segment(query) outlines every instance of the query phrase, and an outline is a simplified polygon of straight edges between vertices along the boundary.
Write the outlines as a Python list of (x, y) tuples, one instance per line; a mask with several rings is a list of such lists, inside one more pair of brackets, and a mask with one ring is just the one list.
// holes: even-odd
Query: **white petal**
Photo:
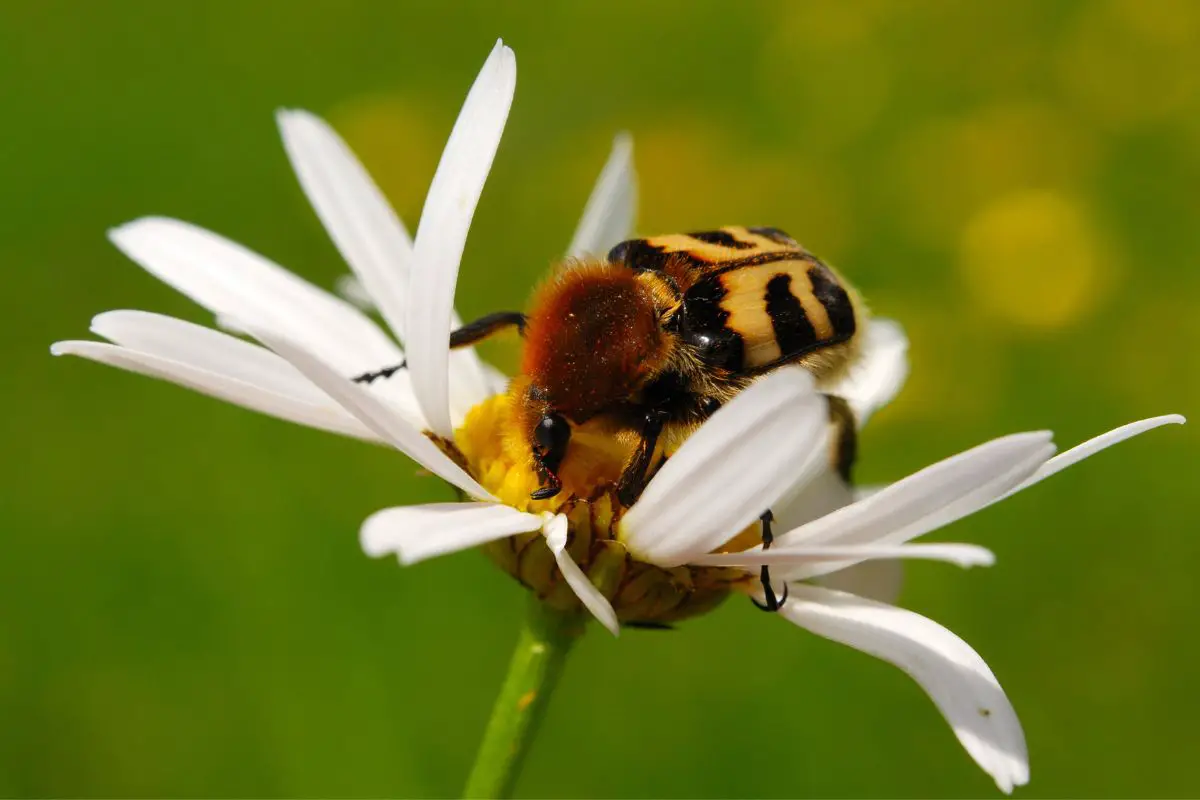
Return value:
[(377, 325), (350, 304), (307, 282), (248, 249), (188, 223), (164, 218), (143, 218), (110, 231), (110, 238), (124, 253), (160, 279), (216, 314), (234, 319), (243, 324), (276, 330), (301, 344), (348, 377), (401, 362), (404, 353)]
[(800, 483), (772, 507), (776, 530), (790, 530), (852, 503), (856, 499), (853, 488), (844, 481), (841, 476), (827, 465), (823, 465), (808, 481)]
[(569, 256), (578, 258), (587, 256), (604, 257), (612, 247), (632, 236), (636, 213), (637, 188), (632, 156), (632, 137), (627, 133), (621, 133), (615, 138), (610, 156), (599, 176), (585, 207), (582, 217), (567, 252)]
[(866, 545), (795, 545), (782, 547), (772, 546), (768, 551), (757, 548), (743, 552), (701, 555), (695, 558), (689, 563), (712, 566), (757, 567), (764, 565), (785, 566), (834, 561), (885, 559), (916, 559), (942, 561), (955, 564), (961, 567), (992, 566), (996, 558), (990, 550), (974, 544), (948, 543), (930, 543), (932, 544)]
[(494, 497), (418, 430), (410, 425), (394, 408), (368, 390), (341, 375), (332, 367), (290, 340), (267, 331), (254, 331), (258, 338), (287, 360), (366, 426), (428, 470), (477, 499), (495, 501)]
[[(833, 469), (825, 469), (773, 507), (774, 520), (778, 530), (790, 530), (871, 495), (885, 487), (881, 485), (863, 487), (848, 485)], [(903, 583), (904, 569), (902, 560), (879, 559), (862, 562), (818, 577), (816, 582), (828, 588), (844, 591), (882, 602), (894, 603), (898, 600)]]
[(407, 230), (369, 175), (344, 142), (323, 120), (305, 111), (284, 109), (277, 112), (277, 119), (285, 148), (301, 186), (329, 235), (392, 330), (403, 340), (405, 303), (413, 255), (413, 246)]
[(803, 474), (813, 472), (827, 457), (827, 407), (824, 398), (815, 392), (811, 375), (797, 366), (776, 370), (753, 384), (723, 407), (680, 447), (651, 481), (640, 498), (621, 520), (619, 533), (626, 546), (642, 560), (669, 567), (687, 563), (691, 557), (713, 550), (759, 517), (763, 511), (774, 504)]
[[(396, 371), (386, 379), (382, 378), (361, 385), (374, 394), (382, 396), (415, 427), (422, 430), (427, 429), (428, 425), (420, 409), (413, 391), (411, 377), (406, 369)], [(225, 331), (243, 336), (254, 336), (253, 331), (247, 328), (246, 324), (228, 315), (218, 314), (216, 320), (218, 327)]]
[[(413, 245), (406, 229), (365, 169), (342, 140), (322, 119), (302, 110), (281, 110), (277, 116), (286, 150), (305, 193), (339, 251), (351, 267), (372, 304), (378, 309), (398, 338), (404, 341), (410, 274), (414, 257)], [(473, 348), (456, 350), (452, 358), (450, 393), (461, 414), (488, 395), (488, 387), (478, 357)], [(452, 309), (450, 329), (462, 325)]]
[(505, 537), (542, 528), (543, 521), (540, 516), (521, 512), (507, 506), (489, 503), (442, 503), (383, 509), (373, 514), (364, 521), (360, 531), (360, 539), (363, 549), (369, 556), (378, 557), (394, 553), (402, 564), (409, 565), (425, 559), (466, 549)]
[(556, 560), (559, 570), (578, 598), (597, 620), (615, 636), (619, 635), (619, 623), (615, 612), (609, 602), (574, 561), (566, 550), (568, 527), (568, 521), (566, 516), (559, 514), (546, 521), (544, 529), (545, 540)]
[[(777, 546), (828, 544), (898, 544), (947, 524), (985, 507), (1027, 477), (1054, 453), (1048, 431), (1012, 435), (989, 442), (930, 466), (869, 497), (777, 537)], [(786, 573), (788, 579), (806, 578), (847, 567), (849, 563), (800, 566)]]
[(871, 319), (865, 329), (860, 357), (837, 382), (821, 387), (824, 392), (844, 398), (853, 410), (859, 428), (863, 427), (871, 415), (893, 399), (905, 382), (909, 368), (907, 359), (908, 341), (900, 325), (894, 321), (885, 319)]
[(352, 274), (345, 274), (338, 277), (335, 282), (335, 289), (337, 294), (364, 312), (372, 312), (377, 311), (374, 300), (358, 278)]
[(1006, 793), (1029, 780), (1028, 757), (1024, 735), (1012, 705), (983, 659), (959, 637), (926, 617), (895, 607), (814, 586), (792, 585), (789, 599), (779, 611), (784, 618), (808, 630), (891, 663), (910, 675), (932, 699), (972, 758), (994, 779), (998, 787)]
[(205, 327), (163, 315), (142, 311), (118, 310), (101, 313), (92, 319), (91, 330), (118, 345), (147, 354), (184, 363), (196, 368), (220, 374), (285, 395), (317, 404), (335, 405), (328, 397), (289, 363), (268, 349)]
[(50, 351), (55, 355), (75, 355), (140, 374), (168, 381), (221, 400), (272, 416), (303, 425), (370, 441), (383, 441), (380, 437), (327, 397), (321, 402), (315, 402), (307, 389), (299, 395), (282, 394), (266, 386), (249, 383), (231, 374), (213, 372), (191, 364), (106, 343), (86, 341), (65, 341), (53, 344)]
[(887, 487), (865, 499), (776, 537), (779, 546), (802, 545), (864, 545), (868, 543), (899, 543), (919, 534), (900, 537), (921, 526), (923, 534), (933, 528), (923, 527), (923, 522), (936, 520), (944, 525), (1002, 495), (1030, 474), (1054, 452), (1048, 431), (1009, 435), (947, 458)]
[(471, 89), (448, 140), (428, 193), (416, 237), (414, 267), (406, 314), (408, 360), (416, 396), (433, 432), (450, 439), (453, 435), (449, 401), (449, 338), (454, 292), (461, 258), (470, 224), (501, 137), (515, 91), (516, 65), (512, 51), (498, 41)]
[(826, 588), (853, 594), (883, 603), (894, 604), (899, 599), (904, 581), (904, 566), (902, 561), (882, 559), (859, 562), (850, 567), (815, 578), (816, 583)]
[[(162, 357), (258, 386), (280, 394), (317, 405), (338, 407), (329, 397), (284, 359), (269, 350), (223, 333), (177, 319), (149, 312), (121, 310), (102, 313), (93, 319), (91, 329), (96, 333), (116, 343), (141, 352)], [(397, 374), (388, 380), (390, 391), (383, 394), (412, 425), (421, 428), (425, 425), (405, 374)], [(363, 431), (367, 438), (376, 439), (373, 434)], [(236, 329), (236, 322), (226, 319)], [(373, 387), (384, 382), (378, 380)]]
[(1146, 419), (1128, 424), (1091, 439), (1052, 458), (1040, 467), (1026, 480), (1013, 489), (1008, 494), (1020, 491), (1106, 448), (1150, 430), (1168, 424), (1184, 424), (1186, 420), (1182, 415), (1173, 414)]
[[(812, 524), (778, 538), (784, 544), (804, 538), (805, 543), (832, 542), (847, 543), (869, 541), (899, 543), (936, 529), (982, 509), (1104, 448), (1155, 427), (1184, 421), (1179, 415), (1169, 415), (1130, 424), (1089, 441), (1054, 459), (1048, 459), (1054, 448), (1048, 446), (1021, 462), (1019, 451), (1013, 451), (1007, 458), (994, 450), (996, 443), (1047, 434), (1021, 434), (994, 441), (942, 462), (882, 490), (863, 501)], [(782, 569), (780, 577), (792, 580), (809, 578), (851, 565), (840, 564)], [(870, 509), (877, 519), (865, 527), (861, 524), (870, 514), (851, 521), (863, 509)], [(970, 475), (978, 469), (984, 480), (972, 489)], [(988, 467), (989, 450), (1000, 458)], [(1003, 473), (1005, 460), (1014, 465)], [(933, 508), (932, 513), (920, 514), (922, 508)], [(994, 477), (986, 478), (990, 470)]]
[(863, 500), (887, 488), (888, 484), (875, 484), (871, 485), (862, 485), (854, 486), (852, 491), (854, 501)]

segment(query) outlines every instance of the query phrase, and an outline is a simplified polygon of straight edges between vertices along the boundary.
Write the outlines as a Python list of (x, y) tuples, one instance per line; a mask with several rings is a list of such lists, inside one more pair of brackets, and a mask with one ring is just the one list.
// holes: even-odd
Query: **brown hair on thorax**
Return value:
[(610, 405), (627, 399), (665, 367), (670, 355), (670, 339), (660, 327), (661, 308), (652, 284), (624, 265), (588, 261), (567, 263), (538, 288), (533, 297), (524, 332), (524, 347), (521, 369), (533, 397), (579, 424)]

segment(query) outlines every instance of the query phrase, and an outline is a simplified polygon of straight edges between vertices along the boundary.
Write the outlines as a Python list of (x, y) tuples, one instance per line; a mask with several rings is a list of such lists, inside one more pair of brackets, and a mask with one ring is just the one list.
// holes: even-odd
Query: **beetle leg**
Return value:
[[(768, 566), (763, 564), (760, 571), (760, 579), (766, 602), (760, 603), (751, 597), (753, 603), (762, 610), (770, 612), (776, 612), (782, 607), (788, 596), (788, 587), (785, 583), (782, 597), (777, 597), (772, 586)], [(773, 535), (771, 527), (773, 520), (773, 513), (768, 509), (760, 516), (762, 531), (762, 550), (767, 551), (773, 541)]]
[(618, 501), (627, 508), (634, 504), (643, 490), (648, 469), (667, 415), (660, 411), (651, 411), (646, 414), (640, 440), (636, 451), (622, 474), (618, 488)]
[[(502, 311), (486, 315), (464, 325), (450, 334), (450, 348), (455, 349), (468, 346), (515, 326), (523, 335), (526, 318), (522, 312)], [(400, 364), (360, 374), (352, 379), (356, 383), (370, 384), (380, 378), (388, 378), (407, 366), (403, 360)]]

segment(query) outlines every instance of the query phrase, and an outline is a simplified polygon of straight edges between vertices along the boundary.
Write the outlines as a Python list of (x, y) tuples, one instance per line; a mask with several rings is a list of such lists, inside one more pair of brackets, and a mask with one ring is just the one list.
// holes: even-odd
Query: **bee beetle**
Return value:
[[(836, 379), (855, 358), (866, 316), (854, 290), (834, 271), (777, 228), (731, 226), (712, 231), (634, 239), (617, 244), (603, 261), (568, 262), (534, 293), (528, 314), (500, 311), (469, 324), (451, 334), (451, 346), (463, 346), (515, 325), (525, 337), (520, 370), (509, 386), (518, 428), (528, 439), (532, 464), (542, 484), (531, 497), (546, 500), (562, 491), (558, 471), (569, 449), (573, 427), (591, 422), (634, 442), (617, 490), (624, 506), (632, 505), (646, 484), (660, 439), (680, 441), (755, 378), (783, 365), (801, 364), (820, 382)], [(843, 473), (853, 455), (853, 443), (838, 445)], [(764, 544), (770, 544), (769, 514), (763, 521)], [(366, 382), (389, 372), (385, 370), (357, 377)], [(770, 610), (778, 606), (764, 580)]]
[(716, 231), (662, 236), (623, 242), (611, 250), (604, 262), (582, 262), (557, 271), (535, 294), (522, 326), (525, 343), (520, 372), (509, 387), (521, 430), (528, 431), (532, 458), (543, 484), (534, 494), (535, 500), (554, 496), (562, 488), (555, 472), (568, 451), (572, 427), (598, 418), (615, 432), (635, 435), (637, 442), (622, 474), (618, 493), (623, 504), (631, 505), (642, 491), (660, 437), (684, 437), (755, 378), (785, 364), (801, 364), (820, 381), (836, 378), (857, 353), (864, 314), (853, 290), (832, 270), (781, 231), (770, 228), (726, 227)]

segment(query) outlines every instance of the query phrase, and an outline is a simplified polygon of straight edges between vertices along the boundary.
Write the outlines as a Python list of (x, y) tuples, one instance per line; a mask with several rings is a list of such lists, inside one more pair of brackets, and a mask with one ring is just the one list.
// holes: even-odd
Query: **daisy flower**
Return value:
[[(1125, 425), (1057, 456), (1048, 431), (1008, 435), (944, 460), (884, 488), (859, 498), (829, 465), (833, 440), (827, 394), (844, 398), (860, 426), (899, 389), (907, 373), (906, 342), (899, 327), (885, 320), (869, 324), (860, 361), (839, 383), (819, 387), (800, 367), (776, 370), (730, 401), (669, 457), (631, 508), (621, 507), (614, 488), (625, 456), (610, 439), (580, 427), (561, 470), (562, 494), (544, 501), (529, 498), (539, 481), (511, 431), (505, 378), (469, 348), (450, 351), (447, 333), (461, 324), (451, 308), (460, 260), (474, 211), (499, 143), (516, 85), (513, 52), (498, 42), (465, 99), (428, 192), (414, 240), (347, 147), (325, 123), (303, 111), (279, 112), (283, 142), (305, 193), (355, 276), (348, 288), (379, 311), (392, 337), (353, 304), (328, 293), (245, 248), (187, 223), (161, 218), (141, 219), (112, 231), (111, 239), (129, 258), (212, 312), (225, 332), (142, 311), (111, 311), (95, 317), (91, 329), (109, 342), (65, 341), (51, 348), (162, 379), (286, 420), (395, 447), (460, 491), (463, 501), (382, 509), (367, 519), (361, 530), (362, 547), (371, 555), (396, 554), (403, 564), (477, 546), (550, 606), (565, 610), (585, 608), (615, 635), (622, 623), (665, 624), (707, 611), (736, 591), (762, 601), (761, 567), (768, 566), (788, 596), (778, 615), (789, 622), (897, 665), (930, 696), (968, 752), (1005, 792), (1029, 779), (1024, 736), (1012, 707), (984, 660), (959, 637), (925, 617), (881, 601), (888, 588), (864, 569), (912, 557), (970, 566), (991, 564), (992, 553), (973, 544), (912, 544), (913, 539), (982, 509), (1116, 442), (1182, 417), (1166, 416)], [(599, 256), (631, 233), (636, 195), (629, 140), (619, 137), (583, 214), (568, 254)], [(353, 377), (404, 361), (408, 368), (365, 386)], [(777, 532), (771, 549), (763, 550), (760, 518), (771, 509)], [(232, 334), (251, 334), (265, 348)]]

